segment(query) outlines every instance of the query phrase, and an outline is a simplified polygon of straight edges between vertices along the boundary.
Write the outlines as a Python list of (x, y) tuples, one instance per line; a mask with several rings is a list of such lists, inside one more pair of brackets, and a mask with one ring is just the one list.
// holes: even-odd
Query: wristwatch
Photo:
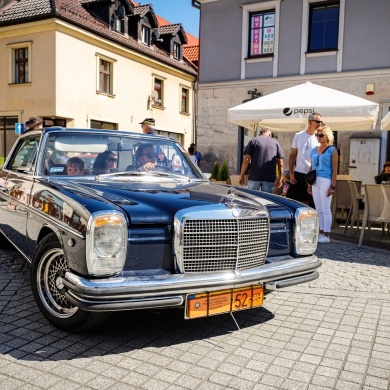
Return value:
[(334, 190), (336, 189), (336, 186), (331, 184), (330, 187), (333, 191)]

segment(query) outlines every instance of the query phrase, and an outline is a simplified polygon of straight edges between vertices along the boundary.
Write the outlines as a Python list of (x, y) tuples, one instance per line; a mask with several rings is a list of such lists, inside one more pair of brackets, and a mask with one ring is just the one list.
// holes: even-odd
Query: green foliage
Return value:
[(223, 161), (223, 162), (220, 168), (219, 167), (218, 180), (223, 181), (227, 181), (229, 178), (229, 169), (227, 164), (226, 161)]
[(219, 165), (218, 161), (215, 161), (212, 168), (212, 173), (211, 178), (217, 180), (218, 180), (219, 174)]

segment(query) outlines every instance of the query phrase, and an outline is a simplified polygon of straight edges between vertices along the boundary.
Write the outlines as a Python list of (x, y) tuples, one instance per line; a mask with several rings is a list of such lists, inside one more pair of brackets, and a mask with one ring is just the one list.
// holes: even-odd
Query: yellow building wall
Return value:
[[(116, 123), (119, 130), (141, 132), (140, 122), (147, 117), (153, 117), (156, 121), (156, 129), (183, 134), (183, 142), (186, 147), (194, 140), (193, 107), (193, 85), (195, 77), (134, 51), (127, 50), (122, 47), (83, 31), (61, 21), (51, 20), (27, 25), (23, 27), (2, 29), (0, 33), (0, 69), (9, 69), (7, 44), (28, 41), (32, 41), (31, 52), (32, 83), (8, 86), (8, 72), (0, 72), (0, 107), (0, 111), (15, 112), (23, 111), (21, 122), (33, 115), (70, 119), (68, 127), (90, 128), (91, 119), (100, 121)], [(98, 85), (98, 56), (102, 56), (114, 62), (113, 75), (113, 96), (97, 93)], [(150, 103), (150, 96), (153, 89), (153, 74), (164, 80), (164, 109), (152, 107)], [(181, 88), (184, 86), (190, 90), (189, 115), (180, 114)]]

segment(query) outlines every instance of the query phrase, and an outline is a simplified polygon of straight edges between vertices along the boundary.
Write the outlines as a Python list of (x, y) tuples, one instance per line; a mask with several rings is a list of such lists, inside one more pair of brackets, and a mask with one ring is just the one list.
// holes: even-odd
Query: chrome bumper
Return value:
[(237, 272), (232, 272), (209, 274), (171, 274), (161, 269), (156, 276), (156, 270), (145, 272), (134, 271), (104, 279), (87, 279), (67, 271), (62, 282), (65, 287), (63, 292), (67, 299), (76, 306), (88, 311), (111, 311), (182, 306), (185, 300), (185, 295), (254, 285), (263, 285), (265, 292), (295, 285), (317, 279), (319, 275), (316, 269), (321, 266), (321, 262), (315, 255), (301, 258), (273, 262), (254, 269)]

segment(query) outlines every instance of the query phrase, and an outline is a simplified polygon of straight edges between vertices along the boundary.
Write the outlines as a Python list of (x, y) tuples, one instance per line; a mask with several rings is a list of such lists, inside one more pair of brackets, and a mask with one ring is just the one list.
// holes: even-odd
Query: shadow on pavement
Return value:
[(43, 317), (35, 303), (31, 290), (29, 276), (29, 265), (17, 251), (9, 250), (0, 263), (0, 336), (1, 343), (0, 352), (20, 360), (33, 361), (55, 361), (103, 355), (113, 356), (121, 353), (144, 348), (162, 348), (175, 345), (179, 348), (187, 348), (194, 341), (198, 346), (200, 339), (209, 345), (214, 343), (224, 349), (222, 340), (227, 336), (238, 331), (237, 323), (241, 330), (237, 334), (238, 339), (249, 338), (252, 332), (250, 327), (270, 321), (274, 316), (268, 309), (262, 308), (246, 310), (234, 313), (235, 322), (229, 313), (211, 317), (188, 320), (184, 319), (183, 310), (173, 309), (157, 311), (146, 310), (119, 312), (113, 313), (109, 321), (98, 328), (83, 333), (70, 333), (59, 330), (52, 325)]

